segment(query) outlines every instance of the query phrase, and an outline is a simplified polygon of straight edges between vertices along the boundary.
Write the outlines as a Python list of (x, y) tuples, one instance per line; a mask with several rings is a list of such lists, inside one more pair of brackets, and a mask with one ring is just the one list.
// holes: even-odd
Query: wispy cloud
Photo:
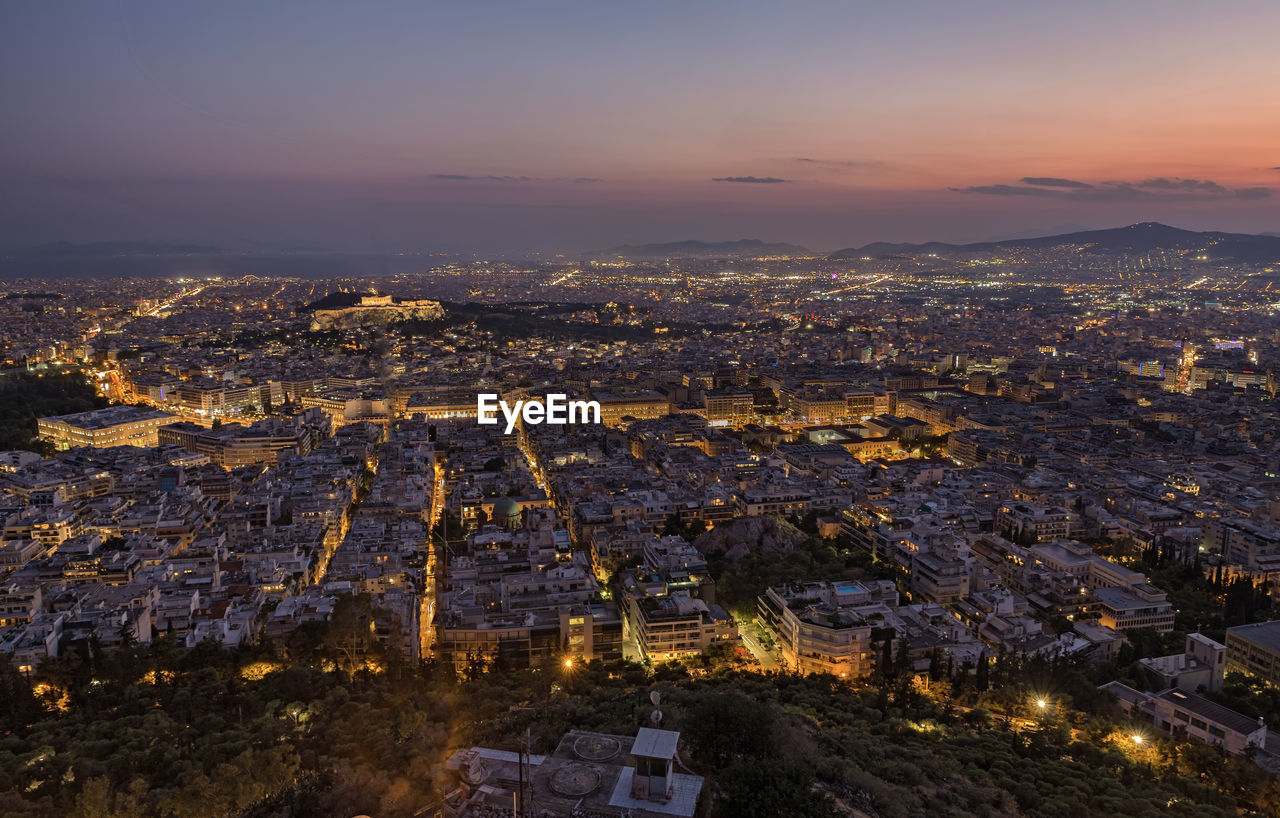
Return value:
[(1158, 177), (1131, 183), (1121, 182), (1115, 182), (1109, 184), (1120, 185), (1130, 184), (1135, 188), (1148, 190), (1186, 192), (1191, 193), (1208, 193), (1218, 195), (1229, 193), (1228, 189), (1218, 183), (1208, 180), (1203, 180), (1162, 177)]
[(1092, 183), (1054, 177), (1022, 177), (1020, 185), (997, 184), (950, 188), (953, 192), (1000, 196), (1022, 196), (1093, 202), (1115, 202), (1156, 199), (1177, 200), (1228, 200), (1235, 199), (1258, 200), (1269, 198), (1274, 192), (1270, 187), (1229, 188), (1214, 181), (1176, 177), (1156, 177), (1132, 181), (1107, 181)]
[(725, 182), (755, 184), (775, 184), (788, 182), (790, 180), (774, 177), (738, 176), (730, 176), (726, 177), (717, 177), (712, 179), (712, 181), (719, 182)]
[(808, 166), (836, 170), (881, 168), (885, 163), (878, 160), (840, 160), (826, 159), (803, 156), (792, 157), (793, 162)]
[(1019, 186), (1004, 184), (996, 184), (992, 185), (984, 185), (959, 188), (953, 187), (949, 189), (955, 192), (1007, 196), (1034, 196), (1061, 197), (1070, 195), (1063, 191), (1037, 187)]
[(570, 183), (579, 184), (603, 182), (601, 178), (593, 177), (556, 178), (543, 178), (520, 175), (477, 174), (435, 173), (432, 178), (443, 181), (488, 181), (511, 182)]
[(1089, 189), (1093, 187), (1091, 184), (1070, 179), (1054, 177), (1023, 177), (1022, 182), (1027, 185), (1046, 187), (1074, 189)]
[(526, 176), (496, 175), (495, 174), (477, 175), (446, 173), (433, 174), (433, 178), (446, 181), (489, 181), (522, 182), (536, 181), (534, 178)]
[(1237, 198), (1251, 200), (1256, 200), (1269, 198), (1272, 194), (1272, 189), (1264, 187), (1251, 187), (1251, 188), (1236, 189), (1235, 194)]

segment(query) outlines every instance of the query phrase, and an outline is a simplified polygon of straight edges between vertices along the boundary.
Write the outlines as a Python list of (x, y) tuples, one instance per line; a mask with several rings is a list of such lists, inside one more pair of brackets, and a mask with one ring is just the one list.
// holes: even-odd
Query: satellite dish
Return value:
[(661, 696), (659, 691), (655, 690), (649, 694), (650, 702), (656, 706), (660, 705)]
[(663, 716), (662, 712), (658, 709), (654, 709), (650, 715), (650, 720), (652, 724), (656, 726), (661, 724)]

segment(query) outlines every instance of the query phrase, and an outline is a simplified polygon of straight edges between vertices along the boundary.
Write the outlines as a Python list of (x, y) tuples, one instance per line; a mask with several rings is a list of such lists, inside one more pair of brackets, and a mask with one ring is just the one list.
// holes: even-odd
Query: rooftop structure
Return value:
[(550, 816), (590, 815), (627, 816), (634, 818), (661, 818), (666, 815), (688, 818), (696, 812), (704, 779), (682, 771), (678, 758), (679, 732), (641, 727), (634, 737), (578, 731), (568, 732), (548, 756), (475, 747), (455, 752), (445, 766), (456, 775), (459, 788), (449, 805), (460, 818), (478, 818), (492, 814), (494, 809), (531, 809)]
[(177, 420), (173, 414), (130, 406), (114, 406), (106, 408), (66, 415), (38, 418), (38, 436), (59, 450), (81, 446), (99, 448), (124, 445), (139, 446), (155, 446), (158, 442), (157, 432), (160, 427)]

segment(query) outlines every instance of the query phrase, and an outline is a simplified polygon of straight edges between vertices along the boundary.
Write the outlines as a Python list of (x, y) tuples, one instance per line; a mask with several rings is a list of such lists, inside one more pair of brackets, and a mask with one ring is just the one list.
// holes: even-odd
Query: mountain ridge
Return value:
[(907, 243), (874, 242), (860, 247), (843, 248), (827, 255), (831, 260), (933, 253), (944, 255), (1018, 249), (1042, 249), (1071, 245), (1101, 253), (1143, 253), (1159, 249), (1192, 251), (1205, 250), (1213, 259), (1232, 259), (1243, 262), (1264, 263), (1280, 260), (1280, 238), (1274, 235), (1185, 230), (1156, 222), (1141, 222), (1127, 226), (1002, 241), (957, 244), (941, 242)]

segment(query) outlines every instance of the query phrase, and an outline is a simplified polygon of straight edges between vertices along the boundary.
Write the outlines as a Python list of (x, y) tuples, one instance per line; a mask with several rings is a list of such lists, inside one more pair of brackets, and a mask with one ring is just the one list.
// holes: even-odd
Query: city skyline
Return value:
[(0, 9), (0, 678), (0, 815), (30, 818), (695, 818), (1280, 817), (1280, 287), (1279, 4), (1082, 0), (1070, 5), (1000, 1), (599, 3), (45, 0)]
[(924, 2), (887, 9), (816, 3), (780, 8), (717, 4), (607, 8), (569, 3), (442, 8), (389, 3), (362, 9), (292, 4), (197, 8), (148, 3), (70, 3), (6, 10), (0, 80), (10, 113), (3, 144), (0, 246), (111, 240), (201, 242), (237, 250), (516, 252), (598, 250), (624, 243), (753, 237), (827, 250), (875, 241), (976, 241), (1157, 220), (1192, 229), (1267, 232), (1278, 229), (1280, 154), (1265, 136), (1280, 130), (1280, 113), (1264, 103), (1280, 76), (1280, 61), (1266, 56), (1280, 8), (1244, 1), (1213, 9), (1134, 3), (1035, 8), (997, 2), (961, 9)]

